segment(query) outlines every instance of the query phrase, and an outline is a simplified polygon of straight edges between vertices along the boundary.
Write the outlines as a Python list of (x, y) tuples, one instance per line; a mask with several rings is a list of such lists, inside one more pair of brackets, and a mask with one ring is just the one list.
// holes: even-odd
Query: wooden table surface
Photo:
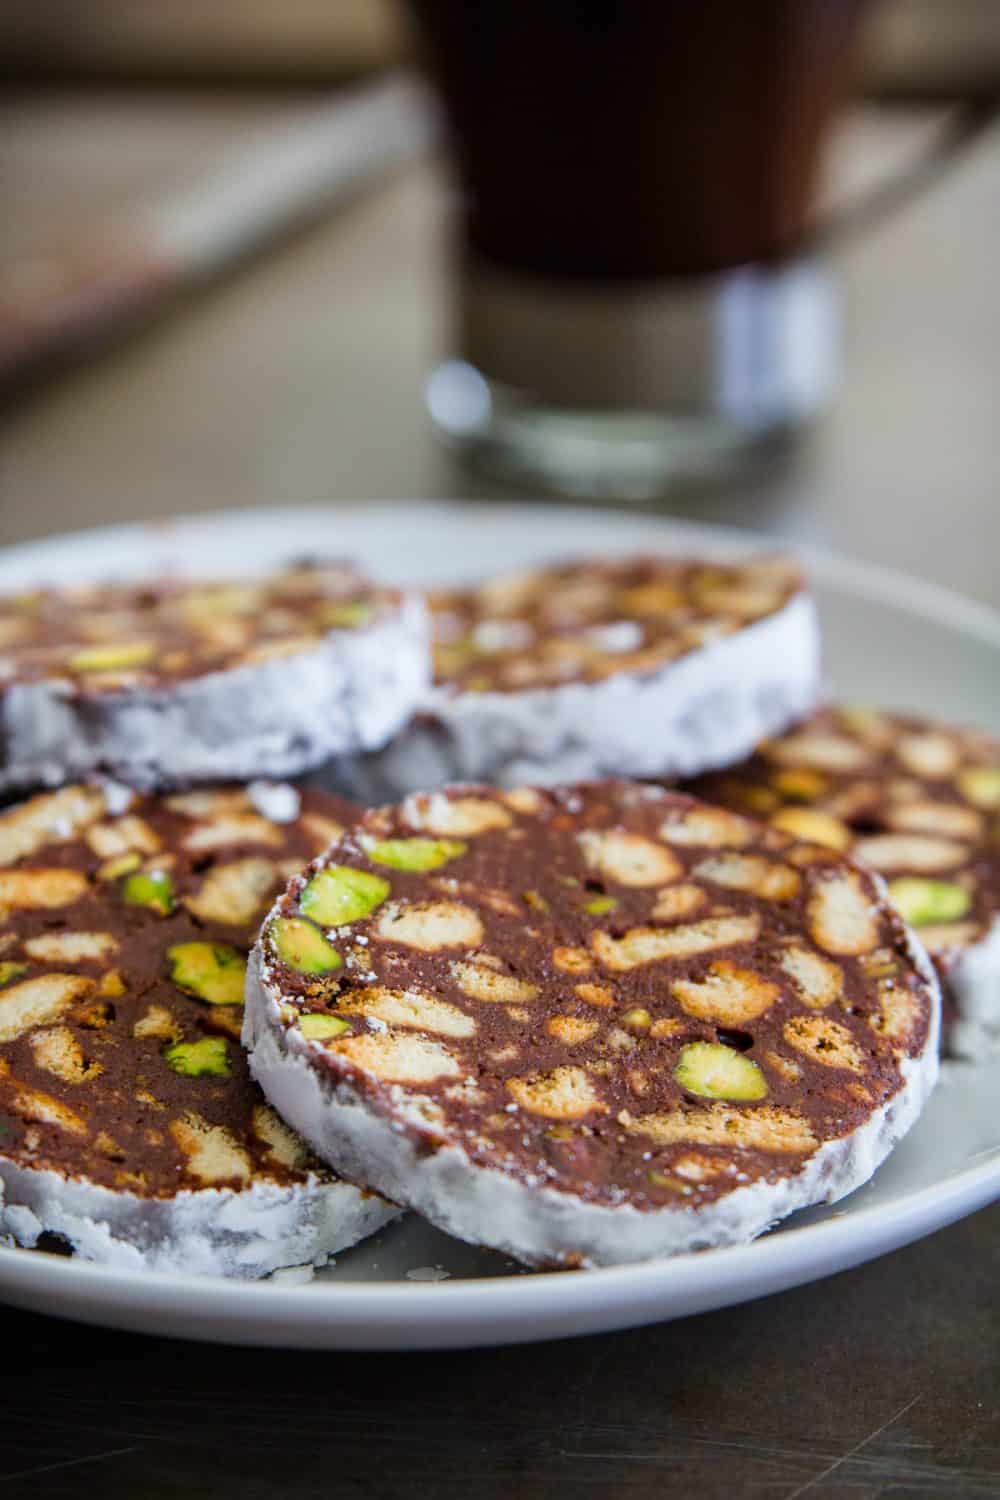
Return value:
[[(55, 1500), (91, 1490), (105, 1497), (448, 1496), (750, 1496), (773, 1500), (1000, 1495), (1000, 1206), (871, 1265), (752, 1305), (641, 1331), (531, 1348), (442, 1355), (306, 1355), (214, 1348), (97, 1331), (8, 1310), (0, 1314), (10, 1376), (0, 1412), (0, 1493)], [(225, 506), (291, 500), (502, 494), (498, 486), (462, 473), (431, 439), (420, 407), (420, 375), (446, 343), (442, 246), (448, 187), (439, 166), (415, 168), (180, 309), (101, 362), (52, 380), (8, 410), (0, 434), (0, 535), (7, 542), (75, 526)], [(849, 329), (847, 379), (836, 407), (789, 464), (735, 490), (676, 501), (670, 509), (833, 545), (922, 575), (998, 604), (1000, 369), (1000, 133), (993, 133), (925, 197), (841, 253)], [(302, 100), (260, 95), (215, 97), (10, 96), (0, 110), (0, 171), (5, 203), (0, 255), (36, 245), (179, 175), (245, 128), (283, 117)], [(867, 115), (852, 122), (838, 151), (840, 176), (864, 180), (913, 147), (928, 127), (924, 119)]]

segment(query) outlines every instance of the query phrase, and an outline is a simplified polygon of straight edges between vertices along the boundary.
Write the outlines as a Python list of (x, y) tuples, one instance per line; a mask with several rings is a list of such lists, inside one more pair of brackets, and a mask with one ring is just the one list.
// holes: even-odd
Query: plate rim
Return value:
[(619, 520), (689, 538), (692, 543), (714, 549), (733, 547), (742, 553), (772, 549), (789, 553), (833, 586), (916, 613), (935, 616), (942, 625), (977, 637), (984, 644), (1000, 649), (1000, 608), (934, 581), (818, 543), (752, 529), (690, 520), (685, 517), (614, 507), (570, 505), (558, 502), (403, 499), (368, 502), (353, 500), (286, 505), (275, 504), (185, 513), (165, 519), (92, 526), (5, 545), (0, 550), (0, 583), (9, 566), (28, 563), (33, 555), (80, 545), (109, 544), (139, 536), (175, 544), (183, 533), (226, 526), (281, 523), (286, 530), (291, 522), (348, 517), (368, 523), (377, 517), (390, 525), (404, 514), (411, 521), (416, 510), (430, 511), (442, 517), (522, 519), (556, 515), (567, 521)]

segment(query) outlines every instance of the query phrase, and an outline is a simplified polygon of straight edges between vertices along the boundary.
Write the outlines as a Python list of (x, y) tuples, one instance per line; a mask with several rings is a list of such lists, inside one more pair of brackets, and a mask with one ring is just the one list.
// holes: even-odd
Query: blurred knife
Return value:
[(340, 96), (331, 103), (297, 116), (293, 123), (236, 146), (215, 160), (204, 176), (167, 197), (138, 207), (122, 220), (81, 230), (77, 240), (0, 266), (0, 381), (6, 386), (56, 362), (85, 357), (108, 345), (184, 287), (215, 274), (254, 252), (292, 226), (319, 213), (382, 172), (422, 153), (434, 137), (436, 121), (429, 95), (416, 81), (399, 73)]

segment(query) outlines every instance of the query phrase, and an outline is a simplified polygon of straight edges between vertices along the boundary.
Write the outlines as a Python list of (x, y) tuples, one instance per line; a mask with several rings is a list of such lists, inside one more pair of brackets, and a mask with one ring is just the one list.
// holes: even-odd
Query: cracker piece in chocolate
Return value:
[(295, 567), (250, 581), (169, 580), (42, 589), (0, 597), (0, 791), (105, 773), (145, 789), (223, 778), (282, 777), (312, 768), (330, 756), (382, 746), (407, 718), (425, 691), (430, 666), (427, 615), (422, 600), (375, 588), (347, 564)]
[(475, 589), (430, 594), (435, 638), (434, 684), (415, 723), (383, 752), (343, 766), (343, 785), (361, 800), (376, 802), (455, 780), (548, 784), (611, 775), (692, 774), (746, 754), (764, 734), (777, 733), (816, 706), (820, 684), (819, 636), (815, 612), (798, 569), (787, 558), (771, 557), (726, 564), (643, 556), (616, 561), (581, 561), (492, 579)]
[(396, 1210), (336, 1178), (268, 1104), (249, 1075), (240, 1039), (246, 954), (274, 894), (357, 814), (349, 803), (278, 783), (206, 788), (166, 797), (140, 796), (118, 786), (70, 785), (0, 813), (0, 1230), (29, 1247), (47, 1232), (60, 1235), (85, 1259), (118, 1266), (255, 1276), (292, 1264), (319, 1262), (385, 1223)]
[[(608, 781), (552, 790), (453, 787), (368, 813), (287, 889), (266, 920), (248, 968), (245, 1032), (252, 1071), (272, 1102), (334, 1167), (418, 1210), (444, 1230), (537, 1264), (588, 1266), (645, 1259), (750, 1239), (797, 1207), (839, 1199), (865, 1181), (916, 1119), (936, 1079), (939, 994), (934, 972), (872, 875), (826, 847), (661, 788)], [(297, 963), (287, 939), (307, 925), (340, 956), (338, 966)]]
[(849, 853), (881, 873), (891, 898), (931, 955), (942, 981), (945, 1010), (944, 1050), (975, 1061), (1000, 1051), (1000, 741), (981, 731), (863, 707), (830, 707), (782, 737), (763, 744), (747, 762), (690, 783), (686, 789), (721, 805), (762, 818), (773, 826)]

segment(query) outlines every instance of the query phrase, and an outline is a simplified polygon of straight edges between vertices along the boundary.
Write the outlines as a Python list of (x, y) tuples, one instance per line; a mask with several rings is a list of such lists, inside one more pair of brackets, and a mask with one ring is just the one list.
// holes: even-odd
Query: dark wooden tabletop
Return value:
[[(643, 1330), (534, 1347), (451, 1354), (302, 1354), (205, 1346), (106, 1332), (0, 1308), (0, 1341), (8, 1371), (0, 1407), (0, 1497), (222, 1500), (329, 1497), (654, 1497), (856, 1500), (1000, 1496), (1000, 1207), (993, 1207), (922, 1242), (849, 1273), (746, 1306)], [(74, 526), (240, 503), (492, 492), (458, 470), (430, 439), (419, 403), (420, 375), (441, 339), (441, 174), (421, 167), (201, 298), (109, 358), (38, 389), (11, 414), (0, 439), (2, 537), (9, 541)], [(996, 502), (1000, 327), (996, 277), (1000, 208), (1000, 138), (995, 132), (925, 199), (842, 256), (849, 306), (848, 376), (839, 403), (793, 468), (747, 493), (699, 499), (696, 513), (838, 546), (996, 602), (1000, 509)], [(10, 100), (0, 134), (6, 244), (16, 249), (72, 227), (85, 212), (109, 211), (240, 130), (296, 106), (279, 100), (104, 99), (91, 95)], [(847, 176), (866, 179), (923, 136), (923, 121), (859, 119), (845, 141)]]
[(1000, 1495), (1000, 1205), (895, 1254), (822, 1282), (732, 1309), (651, 1328), (558, 1343), (469, 1352), (374, 1354), (285, 1352), (197, 1345), (85, 1328), (8, 1310), (0, 1314), (0, 1332), (9, 1372), (0, 1412), (0, 1494), (43, 1500), (158, 1500), (238, 1496), (242, 1500), (420, 1497), (502, 1500), (577, 1496), (773, 1500), (933, 1500)]

